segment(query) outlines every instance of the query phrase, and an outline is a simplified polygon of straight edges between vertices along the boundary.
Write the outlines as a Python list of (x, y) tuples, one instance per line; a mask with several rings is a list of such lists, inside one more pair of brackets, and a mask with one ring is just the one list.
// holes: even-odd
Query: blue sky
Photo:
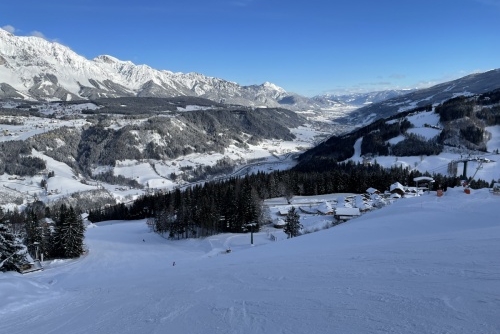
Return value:
[(308, 96), (326, 93), (349, 91), (372, 91), (393, 88), (421, 87), (457, 78), (471, 73), (500, 67), (500, 0), (342, 0), (338, 1), (318, 0), (299, 1), (255, 0), (145, 0), (141, 1), (121, 0), (87, 0), (13, 1), (5, 0), (0, 11), (0, 26), (18, 35), (37, 35), (63, 44), (89, 59), (102, 54), (109, 54), (120, 59), (176, 72), (195, 72), (236, 82), (242, 85), (259, 84), (269, 80), (289, 91)]

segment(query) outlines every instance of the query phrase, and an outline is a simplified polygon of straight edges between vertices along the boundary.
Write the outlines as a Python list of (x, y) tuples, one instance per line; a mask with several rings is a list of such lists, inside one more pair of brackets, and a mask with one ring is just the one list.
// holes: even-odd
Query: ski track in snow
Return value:
[[(194, 240), (170, 241), (149, 231), (144, 220), (124, 223), (118, 221), (108, 222), (87, 230), (88, 255), (76, 261), (56, 263), (45, 271), (22, 275), (12, 273), (0, 274), (0, 293), (10, 298), (0, 299), (0, 333), (18, 334), (37, 333), (332, 333), (500, 333), (500, 263), (500, 228), (498, 204), (500, 198), (480, 189), (467, 196), (458, 188), (448, 190), (443, 198), (430, 195), (400, 200), (388, 207), (365, 214), (361, 217), (330, 229), (279, 242), (269, 242), (265, 232), (255, 233), (256, 247), (249, 246), (249, 234), (225, 234)], [(224, 254), (225, 247), (231, 247), (232, 253)]]

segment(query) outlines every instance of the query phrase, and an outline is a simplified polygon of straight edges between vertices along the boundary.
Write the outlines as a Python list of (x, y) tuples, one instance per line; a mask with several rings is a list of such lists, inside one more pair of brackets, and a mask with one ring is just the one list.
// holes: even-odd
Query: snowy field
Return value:
[(0, 333), (18, 334), (41, 333), (352, 333), (500, 333), (500, 243), (499, 196), (492, 195), (487, 189), (475, 190), (468, 196), (459, 188), (449, 188), (442, 198), (433, 193), (419, 197), (400, 199), (393, 204), (332, 228), (290, 239), (270, 240), (268, 230), (255, 234), (255, 246), (250, 246), (250, 234), (225, 234), (203, 239), (174, 241), (164, 239), (149, 231), (144, 221), (102, 223), (86, 232), (86, 243), (91, 251), (80, 260), (46, 263), (45, 271), (22, 275), (15, 273), (0, 274)]

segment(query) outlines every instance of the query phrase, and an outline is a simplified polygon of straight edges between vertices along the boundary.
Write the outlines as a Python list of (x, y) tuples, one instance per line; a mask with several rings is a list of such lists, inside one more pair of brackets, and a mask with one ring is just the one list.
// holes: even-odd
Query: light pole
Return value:
[(254, 226), (258, 225), (255, 222), (253, 223), (246, 224), (247, 227), (250, 227), (251, 233), (251, 245), (253, 245), (253, 240)]

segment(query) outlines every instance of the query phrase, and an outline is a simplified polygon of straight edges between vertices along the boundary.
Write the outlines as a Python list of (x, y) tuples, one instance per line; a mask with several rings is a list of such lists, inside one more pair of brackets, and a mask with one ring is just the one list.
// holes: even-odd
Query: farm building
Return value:
[(334, 217), (339, 220), (348, 220), (357, 217), (361, 215), (359, 208), (354, 208), (340, 207), (335, 209), (335, 212)]

